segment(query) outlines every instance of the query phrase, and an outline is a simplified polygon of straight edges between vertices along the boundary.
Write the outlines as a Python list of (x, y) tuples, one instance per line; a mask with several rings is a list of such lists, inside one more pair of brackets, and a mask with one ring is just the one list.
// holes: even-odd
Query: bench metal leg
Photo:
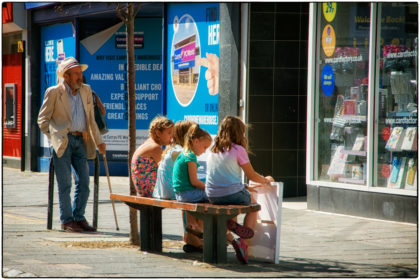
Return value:
[(217, 243), (217, 223), (214, 216), (204, 216), (203, 218), (202, 216), (203, 224), (203, 258), (204, 262), (214, 263), (217, 259), (217, 248), (214, 248)]
[(203, 261), (209, 263), (227, 263), (227, 242), (226, 238), (227, 226), (227, 221), (237, 215), (222, 215), (202, 214), (198, 213), (190, 212), (193, 216), (203, 220)]
[(153, 206), (141, 205), (140, 207), (136, 208), (139, 209), (140, 215), (140, 241), (141, 251), (162, 252), (162, 208)]

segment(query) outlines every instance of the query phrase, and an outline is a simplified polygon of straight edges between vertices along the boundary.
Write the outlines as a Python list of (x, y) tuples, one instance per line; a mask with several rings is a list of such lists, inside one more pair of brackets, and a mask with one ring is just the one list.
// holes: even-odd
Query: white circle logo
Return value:
[(197, 62), (200, 57), (200, 38), (196, 24), (193, 18), (188, 14), (184, 14), (179, 20), (177, 16), (174, 19), (173, 26), (174, 34), (172, 40), (170, 62), (171, 76), (171, 80), (175, 96), (179, 104), (185, 107), (191, 103), (195, 96), (198, 84), (200, 72), (200, 66)]

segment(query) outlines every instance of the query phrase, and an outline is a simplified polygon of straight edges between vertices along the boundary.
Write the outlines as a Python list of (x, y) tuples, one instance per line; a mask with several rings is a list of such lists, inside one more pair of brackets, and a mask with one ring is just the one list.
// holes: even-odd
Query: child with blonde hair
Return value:
[[(243, 171), (248, 179), (261, 184), (269, 184), (275, 180), (270, 176), (264, 177), (256, 172), (250, 162), (248, 155), (248, 142), (245, 136), (246, 126), (239, 117), (232, 116), (228, 116), (223, 119), (210, 154), (207, 160), (207, 165), (206, 184), (205, 190), (209, 200), (212, 204), (241, 205), (249, 205), (252, 201), (250, 193), (242, 182), (242, 175), (241, 171)], [(237, 234), (241, 238), (229, 240), (235, 248), (237, 259), (246, 264), (248, 260), (247, 251), (247, 245), (243, 239), (248, 239), (253, 237), (253, 228), (256, 222), (257, 216), (257, 212), (251, 212), (246, 214), (243, 227), (233, 220), (228, 220), (228, 229)]]
[[(162, 155), (162, 159), (158, 166), (156, 184), (153, 193), (153, 197), (161, 199), (176, 199), (172, 182), (173, 168), (176, 159), (183, 149), (184, 139), (188, 130), (195, 122), (187, 120), (182, 120), (175, 123), (174, 130), (173, 143), (166, 148)], [(184, 234), (183, 239), (186, 244), (182, 247), (185, 252), (202, 252), (202, 232), (203, 230), (202, 221), (183, 211), (182, 217), (184, 228)]]
[(173, 142), (165, 149), (162, 155), (162, 158), (157, 171), (157, 178), (155, 187), (153, 193), (153, 198), (166, 199), (176, 199), (172, 184), (172, 178), (174, 163), (179, 154), (182, 152), (184, 142), (184, 138), (189, 129), (195, 122), (187, 120), (183, 120), (175, 123), (174, 128)]
[(194, 124), (189, 129), (185, 136), (184, 143), (184, 148), (181, 154), (177, 158), (174, 164), (173, 175), (173, 187), (175, 192), (176, 200), (184, 202), (208, 202), (208, 201), (205, 191), (205, 183), (197, 178), (197, 170), (199, 166), (197, 161), (197, 157), (204, 153), (210, 146), (212, 142), (212, 138), (208, 132), (200, 128), (198, 124)]
[(161, 160), (162, 152), (162, 146), (168, 145), (172, 142), (174, 122), (163, 116), (157, 116), (151, 121), (149, 129), (149, 138), (137, 148), (133, 155), (131, 162), (131, 178), (139, 196), (152, 197), (153, 190), (156, 182), (156, 179), (158, 164)]

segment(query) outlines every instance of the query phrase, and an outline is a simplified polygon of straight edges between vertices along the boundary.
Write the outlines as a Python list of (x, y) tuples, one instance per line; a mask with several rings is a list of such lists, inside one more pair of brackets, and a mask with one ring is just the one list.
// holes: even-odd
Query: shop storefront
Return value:
[[(263, 174), (270, 174), (277, 180), (286, 183), (285, 196), (306, 196), (305, 171), (305, 154), (307, 50), (308, 3), (174, 3), (154, 3), (142, 3), (135, 20), (136, 118), (137, 146), (145, 139), (149, 122), (157, 114), (164, 114), (174, 121), (185, 119), (196, 121), (214, 136), (217, 132), (219, 122), (225, 115), (240, 115), (251, 127), (248, 137), (252, 152), (250, 156), (254, 167)], [(66, 57), (73, 56), (90, 67), (84, 72), (87, 82), (99, 96), (106, 107), (108, 131), (104, 136), (107, 147), (107, 157), (111, 175), (126, 176), (128, 172), (127, 159), (128, 149), (125, 26), (118, 16), (115, 3), (92, 2), (25, 2), (12, 5), (21, 6), (27, 25), (27, 32), (16, 33), (17, 16), (13, 23), (3, 24), (3, 46), (7, 40), (12, 47), (21, 39), (26, 46), (22, 71), (25, 75), (21, 91), (19, 82), (15, 88), (17, 99), (16, 108), (9, 104), (6, 117), (8, 126), (13, 126), (13, 107), (16, 114), (16, 124), (19, 129), (19, 117), (24, 116), (25, 150), (20, 153), (26, 158), (26, 170), (49, 172), (50, 154), (48, 139), (38, 129), (37, 118), (46, 89), (57, 83), (56, 69), (59, 62)], [(16, 141), (10, 151), (17, 152), (16, 146), (23, 146), (21, 141)], [(3, 162), (10, 159), (4, 148)], [(14, 128), (3, 127), (8, 131), (17, 132)], [(7, 92), (13, 92), (13, 87), (7, 86)], [(101, 175), (105, 174), (101, 163)]]
[(314, 3), (310, 4), (308, 84), (307, 151), (308, 208), (318, 210), (384, 219), (412, 222), (417, 222), (418, 155), (417, 148), (418, 126), (418, 93), (417, 89), (418, 73), (417, 47), (418, 41), (418, 3), (359, 3)]
[[(195, 121), (212, 134), (216, 134), (218, 122), (218, 85), (210, 89), (204, 73), (219, 67), (219, 4), (177, 4), (147, 3), (142, 5), (134, 21), (134, 35), (136, 115), (136, 147), (147, 139), (150, 121), (157, 115), (166, 115), (174, 121), (189, 119)], [(116, 5), (103, 3), (66, 3), (43, 7), (30, 7), (31, 13), (30, 17), (34, 24), (31, 31), (32, 37), (31, 52), (40, 56), (33, 56), (31, 67), (36, 74), (31, 77), (31, 86), (36, 93), (33, 101), (37, 106), (32, 112), (32, 119), (36, 119), (46, 89), (57, 84), (56, 69), (61, 60), (71, 56), (75, 57), (82, 63), (90, 65), (84, 73), (86, 81), (98, 95), (105, 107), (108, 132), (102, 136), (106, 144), (110, 175), (128, 176), (128, 102), (127, 79), (126, 28), (117, 13)], [(32, 130), (40, 134), (34, 146), (38, 153), (38, 171), (48, 172), (50, 160), (50, 146), (47, 137), (40, 133), (36, 124)], [(100, 174), (105, 174), (102, 163)]]
[[(39, 33), (39, 40), (33, 40), (33, 52), (41, 55), (39, 60), (32, 60), (32, 69), (40, 75), (32, 77), (33, 87), (39, 95), (39, 106), (41, 105), (45, 91), (48, 87), (56, 85), (58, 81), (56, 71), (58, 64), (67, 57), (76, 57), (80, 62), (89, 66), (84, 73), (86, 81), (98, 95), (105, 107), (108, 132), (102, 136), (107, 146), (107, 157), (109, 161), (110, 174), (122, 176), (128, 173), (127, 161), (128, 157), (128, 114), (126, 28), (117, 14), (116, 5), (108, 5), (104, 3), (94, 3), (77, 4), (73, 3), (57, 5), (32, 10), (33, 29), (34, 39)], [(138, 146), (148, 137), (148, 129), (150, 121), (157, 115), (163, 115), (163, 36), (162, 24), (163, 4), (145, 4), (134, 20), (134, 48), (136, 77), (135, 82), (136, 106), (136, 141)], [(50, 159), (50, 145), (46, 136), (40, 133), (39, 138), (39, 150), (38, 165), (41, 172), (48, 171)], [(35, 120), (40, 107), (31, 113)], [(101, 163), (101, 174), (106, 174)], [(94, 170), (93, 165), (89, 170)]]
[(9, 2), (2, 4), (2, 98), (2, 145), (3, 155), (2, 161), (5, 166), (23, 169), (25, 169), (25, 136), (27, 133), (25, 104), (27, 100), (25, 94), (25, 60), (26, 16), (23, 3), (13, 3)]

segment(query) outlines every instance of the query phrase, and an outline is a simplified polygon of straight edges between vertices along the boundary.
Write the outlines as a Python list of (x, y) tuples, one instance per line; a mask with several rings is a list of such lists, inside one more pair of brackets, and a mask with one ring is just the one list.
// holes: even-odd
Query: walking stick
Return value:
[[(109, 190), (110, 194), (112, 193), (110, 178), (109, 173), (108, 166), (105, 153), (104, 155), (103, 153), (104, 164), (107, 177)], [(119, 231), (119, 229), (117, 219), (115, 207), (114, 200), (111, 200), (114, 216), (116, 226), (116, 230)]]

